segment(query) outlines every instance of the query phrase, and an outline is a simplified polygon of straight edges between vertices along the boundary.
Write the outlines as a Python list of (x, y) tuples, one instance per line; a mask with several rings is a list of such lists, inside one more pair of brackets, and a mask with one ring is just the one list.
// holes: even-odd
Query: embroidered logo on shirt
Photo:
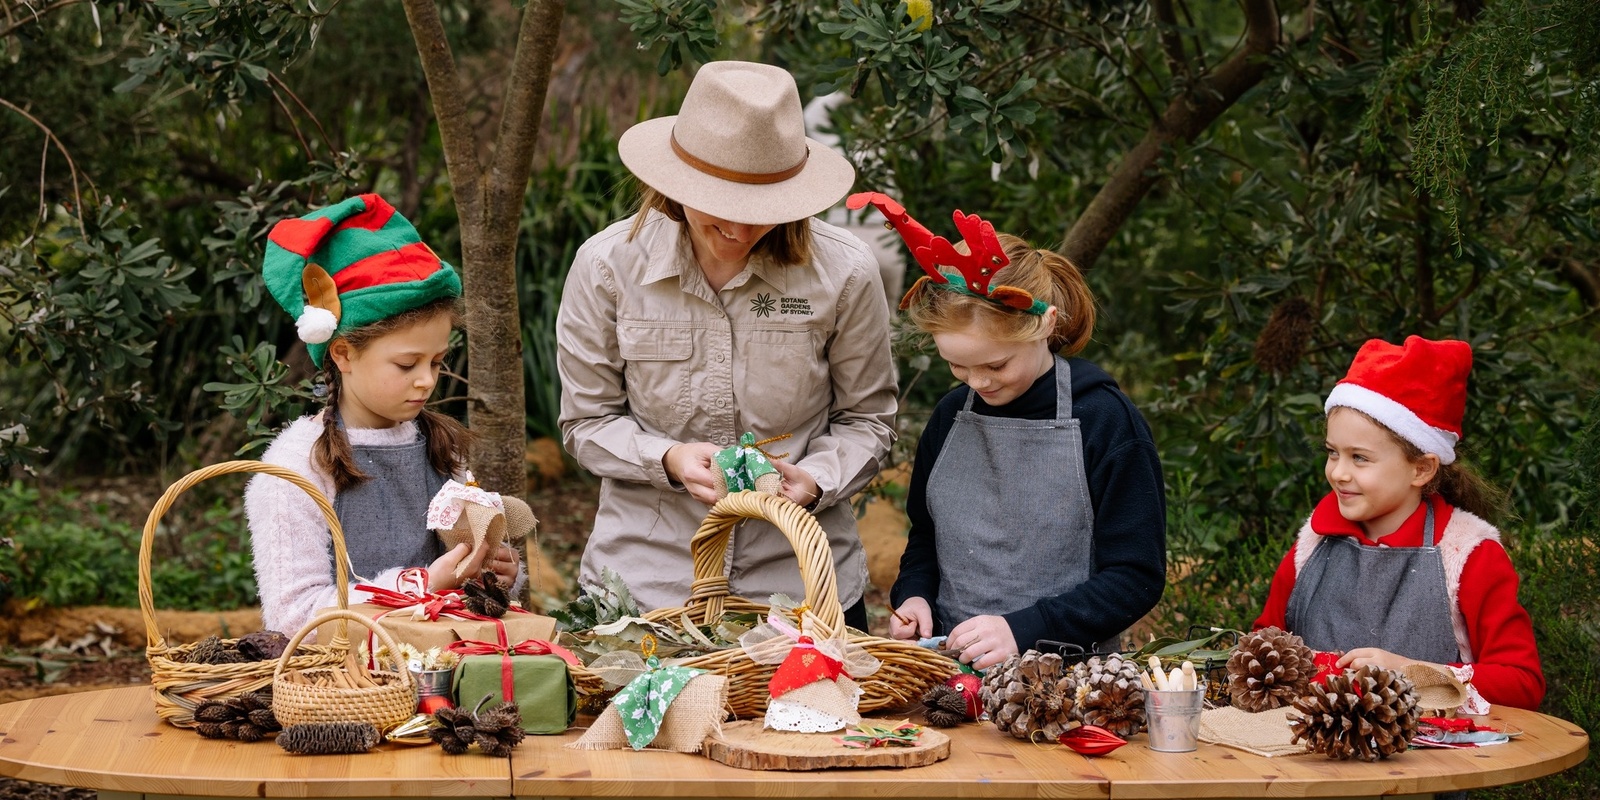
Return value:
[[(759, 293), (751, 300), (752, 309), (757, 316), (762, 318), (769, 317), (773, 312), (776, 304), (770, 294), (764, 293)], [(784, 303), (788, 303), (788, 298), (784, 298)]]
[(780, 299), (779, 309), (782, 314), (789, 315), (801, 315), (810, 316), (814, 313), (808, 298), (800, 297), (784, 297)]

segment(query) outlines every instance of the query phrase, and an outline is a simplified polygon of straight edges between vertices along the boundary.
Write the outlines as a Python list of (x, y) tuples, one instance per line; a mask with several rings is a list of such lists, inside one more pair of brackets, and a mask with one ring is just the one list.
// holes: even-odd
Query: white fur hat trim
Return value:
[(309, 344), (321, 344), (329, 341), (337, 328), (338, 321), (334, 314), (327, 310), (316, 306), (307, 305), (297, 319), (296, 324), (298, 335), (301, 340)]

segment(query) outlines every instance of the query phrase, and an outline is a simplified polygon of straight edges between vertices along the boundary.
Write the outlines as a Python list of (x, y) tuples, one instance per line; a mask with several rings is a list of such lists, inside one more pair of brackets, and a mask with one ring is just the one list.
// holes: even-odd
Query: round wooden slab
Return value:
[[(834, 768), (884, 767), (897, 768), (927, 766), (949, 756), (950, 740), (948, 736), (930, 727), (924, 727), (917, 745), (910, 747), (886, 747), (866, 749), (847, 748), (834, 739), (846, 735), (844, 731), (832, 733), (801, 733), (763, 729), (761, 719), (725, 723), (720, 735), (709, 736), (704, 742), (704, 754), (711, 759), (737, 768), (757, 770), (812, 770)], [(885, 720), (863, 720), (869, 722), (889, 722)]]

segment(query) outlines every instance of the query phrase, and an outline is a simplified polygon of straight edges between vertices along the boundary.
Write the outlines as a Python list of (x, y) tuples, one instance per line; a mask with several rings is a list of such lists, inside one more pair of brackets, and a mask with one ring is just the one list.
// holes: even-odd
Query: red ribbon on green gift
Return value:
[(499, 619), (494, 619), (497, 633), (498, 644), (476, 640), (460, 640), (447, 646), (448, 650), (462, 656), (499, 654), (502, 658), (501, 669), (503, 701), (514, 701), (514, 674), (511, 657), (515, 655), (529, 656), (550, 655), (558, 656), (570, 666), (579, 666), (580, 662), (572, 652), (558, 645), (544, 640), (528, 639), (514, 645), (508, 644), (505, 628)]

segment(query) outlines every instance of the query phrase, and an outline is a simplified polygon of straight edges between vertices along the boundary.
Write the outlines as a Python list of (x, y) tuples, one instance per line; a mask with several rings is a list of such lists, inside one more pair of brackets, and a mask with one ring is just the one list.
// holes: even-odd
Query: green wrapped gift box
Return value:
[[(485, 708), (509, 699), (519, 707), (524, 731), (531, 734), (560, 734), (571, 725), (576, 716), (577, 696), (566, 664), (560, 657), (552, 655), (530, 656), (473, 655), (462, 657), (453, 675), (452, 691), (458, 706), (473, 710), (487, 694), (491, 697)], [(505, 667), (509, 660), (512, 697), (505, 697)]]

